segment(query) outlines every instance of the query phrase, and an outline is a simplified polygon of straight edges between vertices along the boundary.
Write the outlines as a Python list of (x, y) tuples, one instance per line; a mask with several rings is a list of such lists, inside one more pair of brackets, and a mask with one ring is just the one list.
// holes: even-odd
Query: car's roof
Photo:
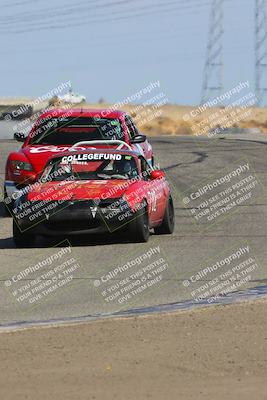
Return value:
[(139, 157), (141, 153), (134, 151), (118, 149), (96, 148), (96, 149), (89, 148), (86, 150), (80, 150), (74, 151), (76, 150), (70, 150), (58, 153), (50, 157), (49, 159), (60, 158), (67, 156), (78, 154), (98, 153), (118, 154), (125, 155), (129, 155), (137, 157)]
[(38, 119), (51, 118), (55, 118), (65, 116), (66, 118), (71, 117), (92, 117), (96, 116), (104, 118), (119, 118), (127, 114), (123, 111), (118, 110), (100, 109), (87, 109), (75, 108), (73, 109), (53, 109), (49, 110), (41, 115)]

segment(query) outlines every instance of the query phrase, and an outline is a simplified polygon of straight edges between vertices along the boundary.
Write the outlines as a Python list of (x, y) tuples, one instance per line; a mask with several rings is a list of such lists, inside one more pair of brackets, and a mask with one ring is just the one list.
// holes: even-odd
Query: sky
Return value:
[[(71, 80), (74, 92), (86, 95), (88, 102), (96, 102), (102, 97), (110, 102), (116, 102), (140, 90), (151, 82), (160, 81), (161, 89), (172, 104), (199, 104), (200, 99), (204, 66), (207, 46), (211, 0), (79, 0), (75, 1), (67, 0), (0, 0), (0, 46), (1, 50), (0, 75), (0, 97), (28, 96), (33, 97), (41, 96), (61, 83)], [(254, 0), (224, 0), (224, 90), (229, 90), (241, 81), (249, 81), (252, 88), (254, 84)]]

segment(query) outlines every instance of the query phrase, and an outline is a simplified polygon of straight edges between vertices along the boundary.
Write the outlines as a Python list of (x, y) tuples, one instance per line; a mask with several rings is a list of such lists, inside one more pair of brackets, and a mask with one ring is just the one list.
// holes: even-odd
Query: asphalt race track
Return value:
[[(164, 304), (181, 302), (192, 299), (192, 290), (183, 283), (209, 265), (213, 265), (220, 259), (245, 246), (249, 246), (257, 261), (257, 268), (252, 272), (250, 281), (239, 288), (266, 285), (267, 279), (266, 265), (267, 253), (267, 160), (266, 156), (267, 144), (251, 140), (221, 138), (210, 139), (187, 137), (172, 137), (162, 136), (151, 140), (158, 161), (170, 179), (175, 204), (176, 226), (174, 235), (160, 236), (152, 234), (148, 243), (144, 244), (129, 243), (126, 236), (110, 235), (95, 238), (91, 237), (63, 238), (50, 240), (39, 238), (36, 248), (24, 249), (15, 249), (12, 238), (12, 218), (3, 216), (3, 208), (1, 204), (0, 263), (0, 324), (5, 325), (13, 322), (32, 321), (39, 321), (115, 313), (121, 310)], [(191, 186), (203, 187), (202, 182), (213, 182), (216, 177), (224, 175), (221, 171), (226, 169), (233, 170), (246, 161), (249, 164), (261, 186), (259, 193), (249, 202), (238, 205), (223, 216), (217, 223), (205, 225), (197, 224), (193, 215), (182, 200)], [(71, 256), (75, 259), (78, 266), (73, 273), (73, 278), (71, 282), (46, 294), (42, 299), (38, 299), (30, 304), (22, 298), (18, 301), (18, 286), (8, 283), (13, 275), (18, 277), (20, 272), (51, 256), (56, 250), (52, 247), (67, 239), (71, 245)], [(159, 285), (157, 281), (149, 290), (137, 292), (131, 300), (125, 298), (120, 304), (111, 298), (106, 301), (107, 291), (114, 295), (115, 289), (108, 289), (108, 284), (116, 285), (123, 276), (108, 274), (119, 265), (124, 265), (158, 247), (168, 265), (168, 270)], [(19, 146), (11, 139), (1, 139), (0, 178), (4, 180), (4, 167), (8, 152)], [(20, 285), (27, 285), (41, 273), (20, 276)], [(211, 280), (211, 276), (206, 275), (198, 282), (206, 283)], [(105, 276), (108, 282), (100, 284), (101, 276)], [(134, 265), (132, 272), (137, 271), (139, 266)], [(27, 293), (25, 287), (21, 293)], [(44, 267), (48, 271), (49, 265)]]

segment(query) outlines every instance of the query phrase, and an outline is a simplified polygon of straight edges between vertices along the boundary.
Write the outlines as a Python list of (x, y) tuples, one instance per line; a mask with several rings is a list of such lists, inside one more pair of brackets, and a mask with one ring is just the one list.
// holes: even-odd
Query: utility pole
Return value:
[(208, 42), (207, 53), (204, 71), (203, 84), (202, 88), (201, 101), (202, 104), (211, 99), (222, 94), (223, 90), (223, 31), (224, 33), (223, 24), (223, 4), (224, 0), (212, 0), (210, 19), (209, 37)]
[(258, 101), (257, 105), (260, 106), (266, 105), (267, 91), (267, 29), (266, 6), (266, 0), (255, 0), (255, 93), (257, 97)]

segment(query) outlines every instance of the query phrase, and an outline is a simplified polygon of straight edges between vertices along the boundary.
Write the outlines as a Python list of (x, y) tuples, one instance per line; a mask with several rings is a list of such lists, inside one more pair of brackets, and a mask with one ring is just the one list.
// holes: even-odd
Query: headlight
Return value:
[(29, 171), (33, 171), (33, 168), (31, 164), (26, 162), (14, 160), (12, 160), (11, 163), (12, 168), (16, 170), (22, 170)]

